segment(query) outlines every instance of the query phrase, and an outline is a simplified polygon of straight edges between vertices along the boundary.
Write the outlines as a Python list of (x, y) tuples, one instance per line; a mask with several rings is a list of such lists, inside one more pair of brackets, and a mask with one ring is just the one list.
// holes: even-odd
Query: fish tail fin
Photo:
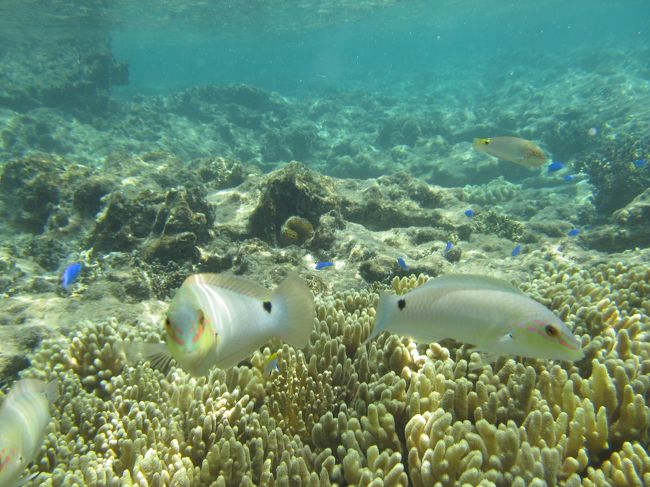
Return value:
[(134, 365), (141, 361), (149, 361), (154, 368), (161, 371), (163, 374), (167, 374), (171, 368), (174, 361), (165, 343), (151, 343), (132, 341), (131, 342), (123, 341), (121, 346), (126, 358), (126, 362), (130, 365)]
[(41, 393), (45, 395), (50, 403), (51, 403), (57, 400), (59, 396), (58, 383), (57, 378), (47, 383), (46, 383), (38, 379), (26, 378), (27, 379), (22, 379), (16, 382), (8, 394), (14, 397), (25, 394)]
[(274, 289), (271, 298), (275, 314), (276, 335), (287, 343), (297, 348), (303, 348), (309, 341), (314, 324), (315, 316), (314, 297), (306, 282), (295, 274), (291, 274)]
[(483, 151), (484, 151), (485, 146), (489, 145), (491, 139), (487, 138), (474, 138), (473, 142), (473, 146), (476, 150)]
[(377, 336), (383, 331), (387, 330), (392, 318), (395, 309), (397, 305), (398, 297), (389, 293), (381, 292), (379, 296), (379, 300), (376, 308), (375, 321), (374, 327), (370, 334), (363, 344), (365, 344)]
[(43, 392), (47, 398), (50, 403), (54, 403), (59, 397), (59, 389), (58, 380), (54, 379), (45, 385)]

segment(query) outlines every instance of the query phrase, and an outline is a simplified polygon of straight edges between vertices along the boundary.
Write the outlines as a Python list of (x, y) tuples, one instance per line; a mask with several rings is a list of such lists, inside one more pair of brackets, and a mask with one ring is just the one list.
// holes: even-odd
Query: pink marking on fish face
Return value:
[(566, 341), (562, 334), (562, 332), (560, 328), (554, 324), (537, 319), (533, 319), (528, 322), (520, 323), (516, 325), (527, 330), (528, 332), (535, 333), (548, 340), (553, 341), (565, 348), (574, 351), (578, 350), (577, 346)]
[(17, 452), (14, 448), (2, 448), (0, 451), (0, 472), (2, 472), (9, 463), (10, 463)]

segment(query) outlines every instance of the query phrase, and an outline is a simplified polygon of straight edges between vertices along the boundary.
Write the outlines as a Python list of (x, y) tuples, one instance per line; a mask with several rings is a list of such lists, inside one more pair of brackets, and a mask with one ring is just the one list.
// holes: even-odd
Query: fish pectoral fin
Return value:
[(34, 479), (39, 476), (40, 472), (36, 472), (36, 473), (24, 475), (23, 477), (19, 478), (16, 484), (14, 486), (19, 487)]
[(477, 352), (481, 358), (480, 362), (475, 362), (471, 363), (469, 369), (472, 370), (476, 370), (493, 363), (500, 357), (507, 354), (506, 350), (511, 350), (514, 343), (512, 334), (509, 332), (502, 336), (495, 342), (491, 346), (487, 347), (490, 351), (482, 350), (484, 349), (474, 348), (469, 350), (470, 352)]
[(127, 342), (122, 342), (122, 347), (125, 354), (127, 363), (133, 365), (141, 361), (149, 361), (152, 366), (164, 374), (167, 374), (175, 362), (164, 343)]
[(488, 365), (490, 365), (496, 361), (501, 355), (497, 353), (493, 352), (486, 352), (476, 348), (468, 350), (472, 353), (475, 352), (479, 354), (480, 359), (478, 362), (470, 361), (468, 368), (470, 371), (474, 371), (479, 370)]

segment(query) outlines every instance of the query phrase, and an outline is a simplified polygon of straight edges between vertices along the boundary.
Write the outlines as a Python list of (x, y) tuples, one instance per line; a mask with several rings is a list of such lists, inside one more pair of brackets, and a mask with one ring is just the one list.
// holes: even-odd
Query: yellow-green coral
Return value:
[[(502, 358), (490, 366), (480, 366), (477, 355), (453, 342), (418, 344), (409, 339), (385, 333), (365, 345), (374, 317), (377, 294), (366, 289), (318, 297), (315, 325), (310, 344), (302, 350), (276, 344), (254, 354), (249, 362), (225, 371), (216, 369), (206, 378), (192, 378), (176, 367), (167, 376), (147, 366), (126, 367), (118, 344), (127, 334), (114, 322), (84, 325), (73, 338), (47, 338), (28, 373), (44, 379), (58, 378), (63, 389), (42, 451), (31, 471), (42, 471), (38, 485), (65, 486), (79, 485), (198, 486), (262, 485), (486, 485), (632, 486), (650, 485), (650, 458), (648, 452), (650, 369), (649, 321), (650, 269), (625, 263), (595, 266), (587, 270), (563, 263), (550, 263), (534, 271), (531, 281), (520, 287), (560, 314), (581, 339), (588, 357), (577, 363)], [(393, 290), (401, 294), (426, 281), (426, 275), (393, 280)], [(278, 350), (279, 371), (267, 379), (261, 370), (271, 351)], [(159, 338), (144, 328), (136, 333), (141, 340)]]

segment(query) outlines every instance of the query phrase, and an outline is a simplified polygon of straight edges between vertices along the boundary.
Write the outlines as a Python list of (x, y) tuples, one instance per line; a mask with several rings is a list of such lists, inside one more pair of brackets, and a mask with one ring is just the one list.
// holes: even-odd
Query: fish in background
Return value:
[(556, 161), (552, 161), (547, 167), (548, 172), (550, 173), (559, 171), (565, 168), (565, 164), (561, 162)]
[(403, 257), (397, 257), (397, 262), (399, 266), (402, 270), (407, 271), (409, 270), (409, 267)]
[(33, 461), (41, 447), (45, 434), (45, 430), (51, 419), (49, 405), (58, 398), (58, 387), (56, 379), (49, 383), (34, 379), (23, 379), (15, 383), (5, 398), (0, 411), (0, 487), (15, 487), (23, 484), (36, 476), (25, 475), (21, 477), (27, 465)]
[(334, 266), (334, 263), (329, 261), (319, 261), (321, 262), (317, 262), (314, 267), (315, 270), (319, 271), (325, 268)]
[(131, 363), (141, 359), (150, 359), (153, 366), (165, 370), (169, 368), (172, 358), (185, 370), (195, 376), (206, 375), (213, 366), (225, 369), (237, 364), (276, 336), (296, 348), (307, 346), (315, 320), (314, 297), (305, 281), (295, 275), (290, 275), (272, 291), (246, 279), (234, 276), (215, 274), (196, 274), (188, 277), (173, 297), (165, 317), (166, 344), (124, 343), (127, 358)]
[(480, 152), (486, 153), (492, 156), (530, 168), (536, 168), (545, 165), (549, 158), (540, 147), (530, 141), (516, 137), (504, 136), (503, 137), (483, 138), (478, 138), (474, 139), (473, 144), (474, 149)]
[(585, 357), (580, 343), (564, 323), (547, 308), (527, 296), (509, 283), (492, 277), (476, 275), (446, 275), (433, 279), (400, 297), (382, 292), (377, 306), (375, 326), (368, 340), (387, 330), (397, 334), (408, 336), (419, 342), (428, 343), (449, 339), (475, 345), (473, 350), (487, 354), (487, 363), (501, 356), (519, 356), (542, 359), (551, 359), (575, 361)]
[(511, 256), (514, 257), (518, 256), (520, 253), (522, 249), (522, 248), (521, 244), (517, 244), (513, 249), (511, 252)]

